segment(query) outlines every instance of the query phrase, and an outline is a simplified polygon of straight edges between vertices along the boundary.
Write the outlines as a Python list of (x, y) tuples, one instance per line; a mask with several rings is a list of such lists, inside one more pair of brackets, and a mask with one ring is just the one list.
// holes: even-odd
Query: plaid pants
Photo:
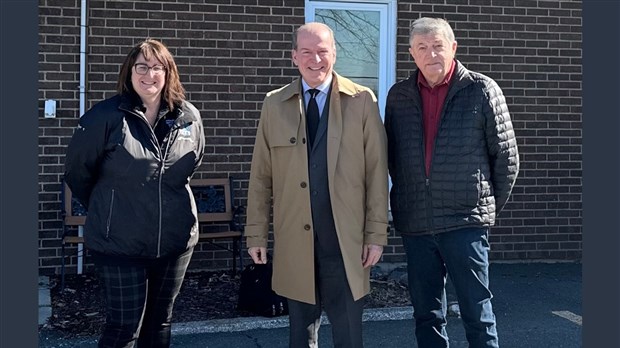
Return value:
[(129, 264), (120, 264), (104, 259), (95, 262), (99, 276), (104, 286), (106, 302), (106, 322), (98, 343), (99, 348), (133, 348), (137, 342), (139, 348), (147, 348), (170, 347), (172, 310), (175, 300), (179, 292), (194, 249), (190, 249), (180, 255), (161, 259), (145, 260)]

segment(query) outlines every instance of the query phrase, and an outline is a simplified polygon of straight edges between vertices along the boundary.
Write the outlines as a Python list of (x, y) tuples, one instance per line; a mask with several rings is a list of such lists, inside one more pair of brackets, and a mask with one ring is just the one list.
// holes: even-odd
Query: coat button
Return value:
[(311, 228), (312, 227), (308, 224), (304, 225), (304, 227), (305, 230), (310, 230)]
[(306, 188), (307, 187), (307, 183), (305, 182), (301, 182), (300, 185), (302, 188)]
[(295, 144), (296, 142), (296, 138), (295, 137), (291, 137), (289, 141), (290, 141), (291, 144)]

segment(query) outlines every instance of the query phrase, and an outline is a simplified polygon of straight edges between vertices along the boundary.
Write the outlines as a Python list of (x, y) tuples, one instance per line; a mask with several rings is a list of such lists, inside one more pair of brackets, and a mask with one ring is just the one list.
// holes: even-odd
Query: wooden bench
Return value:
[[(237, 257), (239, 261), (239, 270), (243, 269), (243, 257), (241, 251), (241, 239), (243, 235), (244, 225), (238, 220), (243, 208), (234, 206), (234, 192), (233, 188), (234, 179), (230, 178), (202, 179), (191, 179), (190, 186), (195, 197), (198, 213), (199, 231), (199, 238), (217, 247), (230, 251), (233, 255), (233, 275), (237, 270)], [(71, 245), (78, 245), (78, 255), (84, 255), (83, 245), (84, 241), (83, 235), (70, 235), (71, 227), (84, 227), (87, 211), (72, 195), (71, 191), (63, 180), (61, 196), (63, 229), (61, 255), (61, 289), (64, 289), (66, 246)], [(226, 231), (203, 232), (207, 224), (216, 224), (219, 223), (226, 225)], [(232, 249), (214, 242), (222, 239), (230, 239), (232, 243)]]
[(61, 191), (61, 213), (63, 225), (63, 232), (61, 244), (61, 290), (64, 290), (66, 249), (66, 245), (78, 245), (77, 256), (84, 256), (84, 251), (83, 247), (84, 239), (80, 232), (78, 235), (70, 235), (69, 232), (71, 227), (83, 228), (86, 218), (87, 210), (79, 201), (72, 196), (72, 192), (63, 180)]
[[(241, 239), (243, 235), (244, 227), (240, 220), (239, 215), (242, 213), (243, 207), (233, 205), (234, 199), (234, 178), (224, 178), (192, 179), (190, 184), (196, 202), (200, 227), (199, 238), (215, 246), (232, 252), (233, 270), (233, 274), (236, 274), (237, 268), (237, 257), (239, 260), (239, 270), (243, 270), (243, 257), (241, 251)], [(226, 225), (224, 231), (204, 231), (206, 225), (217, 225), (217, 223), (222, 223)], [(220, 239), (231, 239), (232, 243), (232, 249), (214, 242)]]

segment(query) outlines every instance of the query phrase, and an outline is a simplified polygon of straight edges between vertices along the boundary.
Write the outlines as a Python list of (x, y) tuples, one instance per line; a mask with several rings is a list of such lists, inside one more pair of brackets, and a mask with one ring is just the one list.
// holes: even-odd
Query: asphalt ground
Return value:
[[(490, 267), (491, 290), (494, 296), (493, 302), (501, 348), (528, 348), (532, 347), (559, 348), (573, 348), (582, 347), (581, 337), (582, 327), (582, 288), (581, 263), (492, 263)], [(173, 324), (172, 347), (203, 348), (247, 348), (254, 347), (271, 348), (288, 347), (288, 317), (270, 318), (257, 317), (206, 321)], [(416, 348), (411, 306), (393, 308), (366, 310), (364, 320), (364, 343), (366, 348)], [(96, 336), (69, 340), (52, 331), (45, 331), (39, 334), (39, 347), (52, 348), (69, 347), (96, 348)], [(451, 348), (466, 348), (467, 344), (461, 318), (449, 316), (447, 328)], [(331, 327), (326, 319), (319, 332), (319, 348), (331, 347)]]

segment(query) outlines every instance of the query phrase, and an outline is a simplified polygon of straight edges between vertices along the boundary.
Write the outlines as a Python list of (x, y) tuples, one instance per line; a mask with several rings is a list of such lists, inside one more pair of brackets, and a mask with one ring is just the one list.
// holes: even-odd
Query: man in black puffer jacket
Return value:
[(488, 271), (489, 229), (508, 200), (519, 170), (519, 159), (516, 140), (506, 102), (500, 87), (491, 78), (467, 69), (455, 58), (457, 43), (450, 25), (444, 19), (420, 18), (412, 23), (410, 33), (410, 52), (418, 68), (408, 79), (396, 83), (390, 90), (386, 101), (385, 124), (388, 137), (388, 163), (393, 185), (391, 191), (391, 209), (396, 230), (402, 237), (408, 264), (409, 287), (416, 324), (416, 337), (420, 348), (448, 347), (448, 338), (446, 332), (445, 284), (447, 272), (453, 281), (470, 347), (499, 347), (489, 288)]

